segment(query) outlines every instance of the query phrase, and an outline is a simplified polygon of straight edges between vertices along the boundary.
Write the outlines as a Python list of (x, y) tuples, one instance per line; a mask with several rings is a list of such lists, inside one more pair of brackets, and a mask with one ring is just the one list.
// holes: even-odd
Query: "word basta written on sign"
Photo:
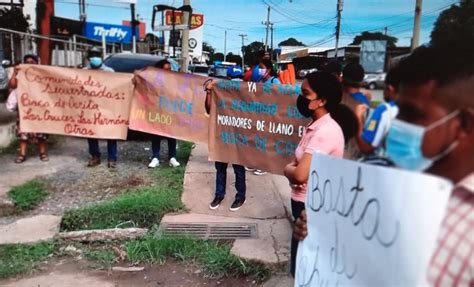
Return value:
[(131, 74), (114, 73), (92, 70), (72, 69), (38, 65), (21, 65), (18, 77), (18, 85), (17, 92), (20, 116), (20, 129), (24, 132), (30, 132), (110, 139), (125, 139), (129, 122), (129, 113), (132, 94)]
[(130, 124), (130, 129), (200, 143), (207, 143), (208, 139), (208, 117), (206, 116), (204, 104), (206, 95), (203, 89), (203, 84), (206, 79), (205, 77), (189, 74), (178, 73), (150, 67), (135, 74), (135, 95), (131, 103)]
[(425, 286), (426, 270), (433, 252), (440, 227), (447, 205), (452, 187), (451, 183), (443, 179), (427, 175), (390, 168), (370, 165), (331, 157), (315, 153), (312, 159), (311, 170), (307, 186), (306, 210), (308, 223), (308, 236), (299, 244), (295, 286)]
[(209, 124), (209, 156), (210, 160), (240, 164), (282, 175), (285, 165), (294, 160), (294, 153), (309, 119), (303, 117), (296, 108), (296, 100), (301, 91), (299, 86), (264, 83), (259, 83), (221, 80), (214, 84), (212, 90), (213, 96), (211, 106), (211, 112)]

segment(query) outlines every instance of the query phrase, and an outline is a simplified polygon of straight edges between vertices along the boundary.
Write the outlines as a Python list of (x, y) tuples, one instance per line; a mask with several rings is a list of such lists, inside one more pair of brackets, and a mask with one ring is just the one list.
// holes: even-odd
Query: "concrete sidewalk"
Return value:
[(185, 173), (182, 200), (188, 210), (188, 214), (168, 215), (163, 218), (162, 225), (179, 223), (184, 224), (194, 224), (198, 223), (213, 224), (253, 224), (257, 226), (256, 237), (249, 239), (236, 239), (231, 252), (243, 258), (255, 260), (267, 263), (288, 263), (290, 242), (292, 231), (289, 217), (290, 211), (290, 190), (286, 178), (271, 174), (257, 176), (247, 171), (247, 202), (238, 212), (230, 212), (229, 208), (235, 197), (234, 176), (232, 166), (228, 167), (226, 198), (217, 210), (210, 210), (209, 203), (213, 200), (215, 189), (215, 172), (214, 163), (208, 161), (208, 155), (207, 146), (197, 145), (192, 152)]

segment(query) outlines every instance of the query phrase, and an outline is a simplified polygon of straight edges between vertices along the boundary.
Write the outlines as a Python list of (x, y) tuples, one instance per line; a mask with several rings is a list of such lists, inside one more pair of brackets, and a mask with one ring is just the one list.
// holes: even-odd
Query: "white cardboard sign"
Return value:
[(314, 154), (311, 166), (306, 203), (306, 210), (308, 217), (308, 237), (299, 244), (295, 286), (419, 286), (425, 283), (426, 271), (453, 186), (449, 181), (432, 176), (390, 168), (364, 164), (357, 162), (334, 158), (319, 154)]

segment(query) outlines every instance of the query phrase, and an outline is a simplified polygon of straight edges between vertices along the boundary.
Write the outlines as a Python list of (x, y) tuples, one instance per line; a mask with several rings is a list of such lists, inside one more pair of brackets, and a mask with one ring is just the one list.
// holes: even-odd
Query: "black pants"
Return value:
[[(227, 169), (228, 163), (219, 162), (215, 162), (216, 172), (216, 189), (215, 196), (217, 197), (224, 198), (226, 191), (226, 183)], [(243, 165), (232, 164), (235, 175), (235, 187), (237, 191), (236, 198), (245, 199), (246, 195), (246, 184), (245, 169)]]
[[(295, 276), (296, 263), (297, 253), (299, 241), (296, 239), (292, 237), (291, 242), (291, 260), (290, 271), (293, 277)], [(295, 223), (301, 213), (305, 208), (305, 204), (303, 202), (295, 201), (292, 198), (291, 203), (292, 214), (295, 221)]]

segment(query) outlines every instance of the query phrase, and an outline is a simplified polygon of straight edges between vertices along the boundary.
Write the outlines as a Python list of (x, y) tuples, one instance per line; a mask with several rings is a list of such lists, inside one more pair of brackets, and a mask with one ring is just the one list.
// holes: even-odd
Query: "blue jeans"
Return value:
[[(228, 163), (219, 162), (215, 162), (216, 172), (216, 191), (215, 196), (222, 198), (225, 196), (226, 191), (226, 181), (227, 169)], [(245, 169), (243, 165), (232, 164), (235, 175), (235, 179), (236, 181), (235, 186), (237, 191), (236, 198), (243, 199), (246, 195), (246, 188)]]
[(160, 144), (162, 139), (167, 139), (168, 143), (168, 158), (170, 159), (174, 157), (176, 157), (176, 148), (177, 140), (173, 138), (169, 138), (156, 135), (152, 137), (152, 151), (153, 157), (159, 159), (160, 153)]
[[(117, 159), (117, 140), (107, 140), (108, 161), (116, 161)], [(88, 139), (89, 151), (90, 155), (93, 156), (101, 158), (101, 151), (100, 153), (99, 143), (98, 139)]]

